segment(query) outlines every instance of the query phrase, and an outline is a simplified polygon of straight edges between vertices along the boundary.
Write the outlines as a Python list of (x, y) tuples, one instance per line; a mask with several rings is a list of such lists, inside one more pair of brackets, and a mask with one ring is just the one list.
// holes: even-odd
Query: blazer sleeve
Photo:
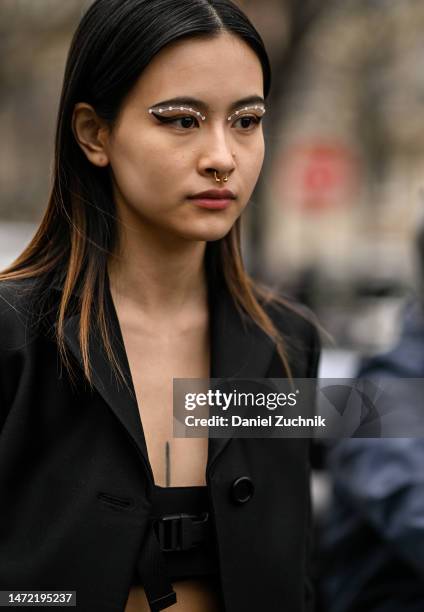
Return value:
[[(292, 372), (294, 378), (317, 378), (318, 374), (321, 351), (321, 340), (317, 325), (313, 322), (314, 314), (303, 304), (293, 302), (293, 310), (290, 306), (291, 301), (287, 300), (288, 305), (284, 306), (279, 303), (273, 302), (266, 305), (266, 309), (274, 324), (283, 338), (287, 355)], [(272, 370), (275, 371), (275, 360), (279, 361), (279, 356), (275, 352)]]
[(21, 289), (12, 282), (0, 281), (0, 288), (0, 433), (5, 422), (18, 390), (23, 365), (25, 358), (25, 349), (28, 339), (24, 302), (20, 299)]

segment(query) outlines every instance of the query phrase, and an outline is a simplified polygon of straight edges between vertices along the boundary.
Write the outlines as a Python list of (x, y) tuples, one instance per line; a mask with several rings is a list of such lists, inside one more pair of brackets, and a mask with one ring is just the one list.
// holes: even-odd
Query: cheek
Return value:
[(252, 185), (256, 184), (263, 165), (265, 150), (264, 141), (261, 137), (252, 149), (248, 153), (245, 157), (243, 166), (245, 170), (245, 174), (244, 178), (247, 184)]
[(264, 159), (265, 153), (265, 143), (263, 133), (261, 129), (257, 150), (256, 163), (256, 164), (259, 169), (259, 172), (262, 167)]
[(182, 168), (186, 162), (179, 153), (168, 146), (162, 146), (156, 135), (154, 140), (147, 135), (141, 136), (122, 132), (116, 137), (110, 151), (110, 161), (114, 177), (120, 190), (125, 197), (132, 200), (144, 192), (154, 190), (152, 193), (163, 193), (175, 184), (176, 177), (183, 173)]

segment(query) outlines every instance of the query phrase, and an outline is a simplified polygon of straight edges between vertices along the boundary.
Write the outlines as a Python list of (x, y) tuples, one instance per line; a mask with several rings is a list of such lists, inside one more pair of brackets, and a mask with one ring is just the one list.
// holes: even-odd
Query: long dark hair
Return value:
[[(72, 369), (63, 334), (65, 321), (77, 294), (80, 316), (80, 345), (86, 378), (92, 383), (89, 350), (89, 334), (94, 321), (98, 324), (104, 346), (114, 372), (125, 378), (111, 347), (106, 304), (107, 260), (117, 245), (117, 226), (109, 169), (96, 167), (88, 161), (75, 139), (71, 127), (74, 105), (81, 101), (91, 104), (98, 115), (112, 126), (125, 99), (152, 58), (168, 44), (184, 38), (216, 36), (223, 32), (228, 32), (240, 38), (254, 50), (262, 65), (264, 81), (264, 97), (268, 95), (271, 82), (270, 63), (261, 37), (243, 12), (229, 0), (96, 0), (84, 15), (73, 37), (66, 64), (57, 122), (52, 190), (44, 216), (31, 242), (14, 262), (0, 274), (0, 280), (36, 278), (37, 302), (41, 316), (55, 285), (61, 288), (56, 313), (56, 339), (60, 354), (71, 375)], [(260, 301), (272, 299), (273, 295), (253, 282), (244, 269), (240, 245), (240, 218), (223, 239), (206, 244), (206, 271), (224, 283), (230, 292), (239, 311), (248, 315), (275, 341), (286, 371), (291, 375), (284, 343)]]

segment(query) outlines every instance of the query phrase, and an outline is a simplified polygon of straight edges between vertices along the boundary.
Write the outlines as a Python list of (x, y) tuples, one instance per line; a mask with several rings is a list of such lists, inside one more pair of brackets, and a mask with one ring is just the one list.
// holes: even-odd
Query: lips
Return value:
[(195, 194), (196, 195), (189, 196), (190, 199), (215, 200), (224, 200), (235, 199), (235, 195), (232, 191), (224, 189), (226, 190), (209, 190)]

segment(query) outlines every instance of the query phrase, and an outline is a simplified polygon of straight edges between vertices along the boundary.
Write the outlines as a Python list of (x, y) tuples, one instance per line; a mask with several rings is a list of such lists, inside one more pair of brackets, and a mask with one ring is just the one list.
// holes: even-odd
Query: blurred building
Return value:
[(54, 130), (65, 61), (73, 30), (80, 18), (84, 9), (89, 3), (83, 0), (35, 0), (3, 0), (0, 4), (0, 49), (2, 60), (0, 67), (0, 158), (0, 218), (12, 221), (38, 221), (46, 204), (50, 186), (50, 172), (53, 155)]
[(399, 310), (399, 300), (416, 284), (414, 241), (423, 206), (424, 124), (420, 121), (424, 103), (424, 75), (420, 68), (423, 47), (424, 5), (417, 0), (339, 0), (328, 2), (304, 35), (295, 55), (290, 73), (290, 81), (281, 104), (281, 116), (273, 123), (274, 155), (269, 165), (264, 187), (263, 240), (261, 254), (264, 268), (271, 279), (293, 287), (303, 281), (300, 291), (308, 290), (325, 323), (341, 343), (368, 349), (382, 348), (395, 340), (394, 322)]

